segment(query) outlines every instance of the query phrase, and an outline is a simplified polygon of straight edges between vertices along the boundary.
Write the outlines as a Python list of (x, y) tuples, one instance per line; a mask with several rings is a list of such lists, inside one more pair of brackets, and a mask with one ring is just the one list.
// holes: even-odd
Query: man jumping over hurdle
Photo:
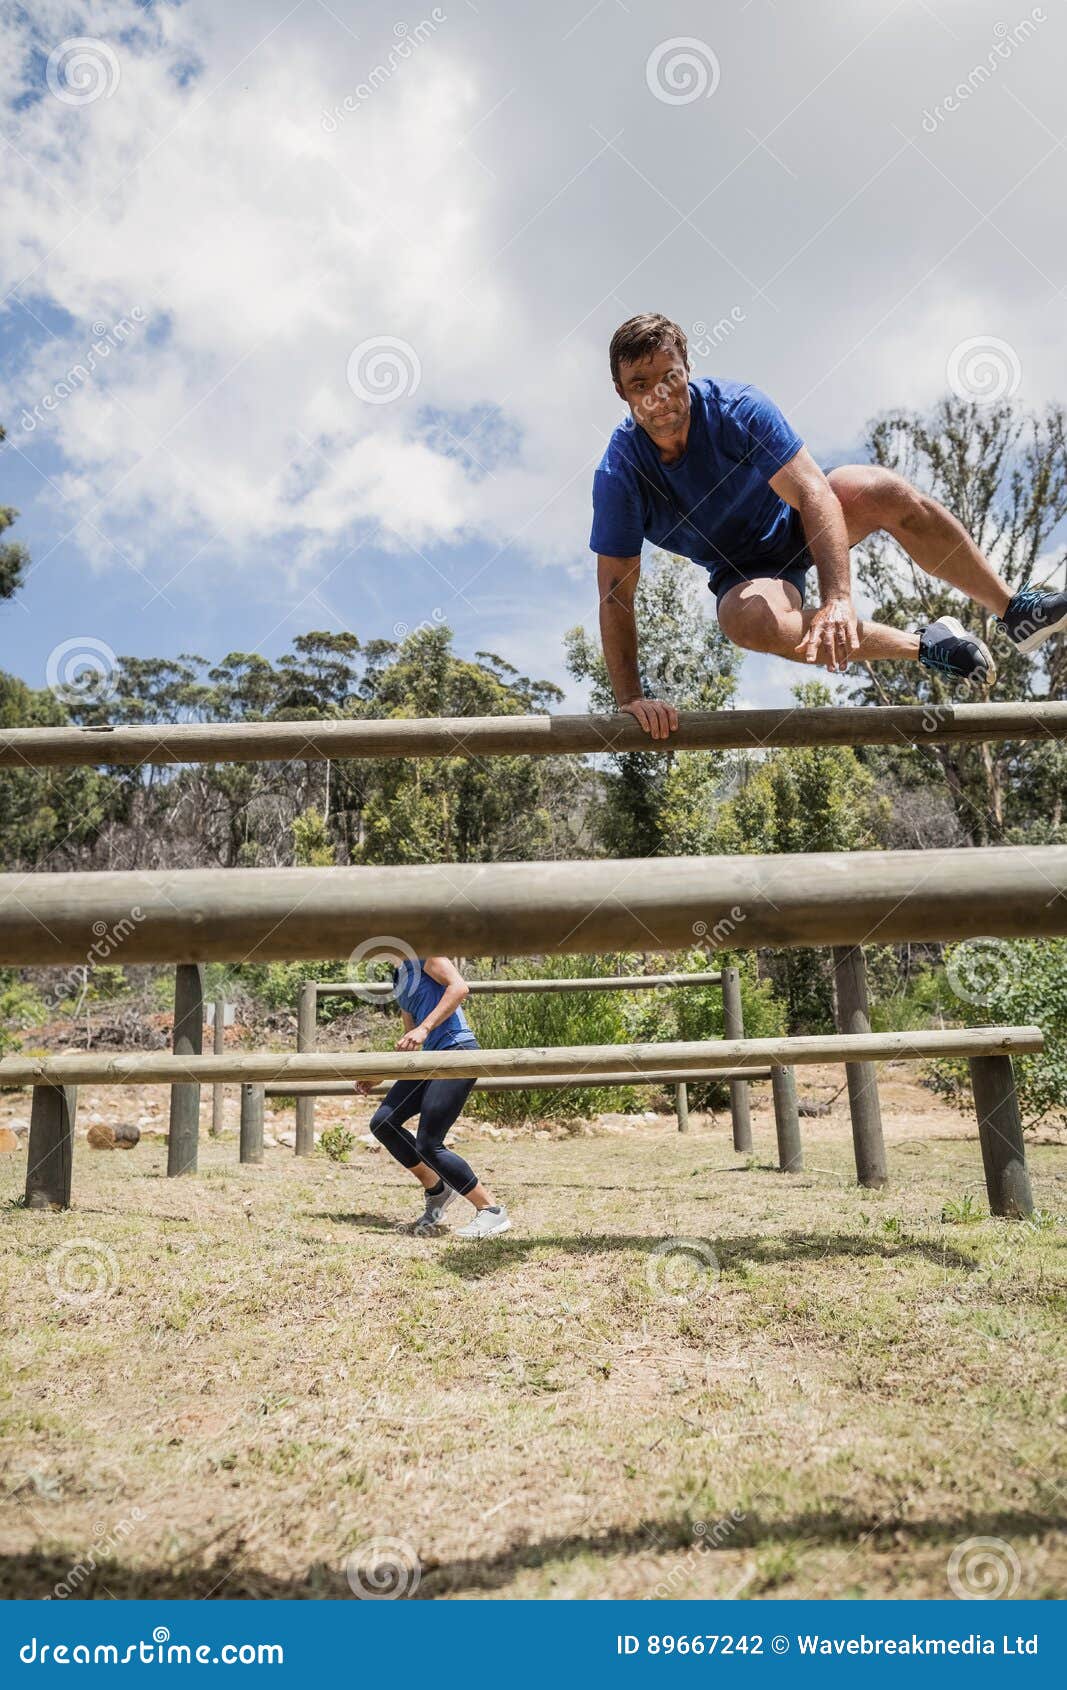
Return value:
[[(619, 708), (634, 715), (652, 738), (663, 738), (678, 725), (674, 705), (642, 696), (634, 605), (643, 541), (685, 556), (707, 570), (721, 628), (737, 646), (843, 671), (851, 660), (914, 660), (934, 671), (986, 689), (996, 680), (995, 663), (987, 646), (949, 615), (912, 634), (858, 617), (852, 596), (849, 549), (880, 528), (893, 536), (922, 570), (960, 590), (995, 616), (1003, 634), (1025, 653), (1067, 628), (1067, 592), (1042, 592), (1028, 585), (1013, 594), (951, 512), (894, 472), (873, 464), (849, 464), (824, 473), (774, 402), (752, 384), (690, 377), (686, 335), (671, 319), (652, 313), (631, 318), (613, 334), (609, 355), (615, 389), (631, 413), (614, 431), (594, 477), (591, 548), (598, 556), (601, 634), (605, 659)], [(813, 568), (819, 585), (819, 608), (804, 608), (806, 577)]]

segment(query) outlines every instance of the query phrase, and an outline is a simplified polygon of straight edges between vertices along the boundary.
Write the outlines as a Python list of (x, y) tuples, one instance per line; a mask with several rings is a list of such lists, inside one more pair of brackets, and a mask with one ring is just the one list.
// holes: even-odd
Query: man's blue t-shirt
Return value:
[[(446, 988), (430, 976), (422, 966), (422, 959), (403, 961), (393, 972), (394, 995), (399, 1008), (411, 1015), (417, 1026), (438, 1006)], [(428, 1034), (423, 1049), (428, 1050), (459, 1048), (477, 1048), (477, 1041), (461, 1008), (457, 1008), (448, 1018)]]
[(685, 452), (675, 463), (665, 464), (653, 439), (629, 415), (614, 431), (594, 477), (591, 550), (602, 555), (625, 558), (640, 555), (643, 540), (689, 558), (709, 571), (711, 590), (720, 590), (734, 572), (760, 565), (775, 570), (808, 565), (798, 514), (767, 483), (804, 444), (772, 400), (752, 384), (703, 377), (688, 382), (691, 399), (690, 428)]

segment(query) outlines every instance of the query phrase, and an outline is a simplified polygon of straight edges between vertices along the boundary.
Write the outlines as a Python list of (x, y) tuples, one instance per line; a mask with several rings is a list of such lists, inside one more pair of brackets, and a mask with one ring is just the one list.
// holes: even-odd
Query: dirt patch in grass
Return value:
[[(75, 1152), (75, 1208), (59, 1216), (19, 1210), (25, 1152), (0, 1156), (3, 1358), (0, 1595), (347, 1597), (360, 1582), (393, 1582), (413, 1597), (949, 1596), (948, 1559), (973, 1537), (996, 1537), (1005, 1578), (1022, 1598), (1062, 1594), (1064, 1498), (1056, 1483), (1063, 1448), (1064, 1148), (1038, 1141), (1029, 1150), (1040, 1223), (1026, 1226), (989, 1219), (973, 1122), (942, 1105), (901, 1065), (882, 1075), (892, 1189), (866, 1193), (853, 1185), (847, 1106), (803, 1123), (807, 1170), (797, 1177), (776, 1173), (766, 1086), (754, 1087), (755, 1157), (733, 1154), (726, 1117), (697, 1117), (684, 1137), (671, 1119), (602, 1118), (591, 1132), (543, 1137), (464, 1124), (458, 1142), (514, 1213), (515, 1231), (489, 1243), (415, 1239), (393, 1229), (414, 1214), (413, 1187), (383, 1154), (358, 1145), (348, 1167), (271, 1148), (259, 1169), (237, 1165), (235, 1135), (202, 1140), (198, 1178), (165, 1179), (166, 1092), (82, 1094), (80, 1130), (93, 1112), (146, 1122), (135, 1152)], [(321, 1103), (318, 1117), (365, 1127), (366, 1105)], [(802, 1075), (804, 1094), (828, 1098), (842, 1078), (831, 1069)], [(0, 1123), (28, 1115), (28, 1097), (3, 1098)]]

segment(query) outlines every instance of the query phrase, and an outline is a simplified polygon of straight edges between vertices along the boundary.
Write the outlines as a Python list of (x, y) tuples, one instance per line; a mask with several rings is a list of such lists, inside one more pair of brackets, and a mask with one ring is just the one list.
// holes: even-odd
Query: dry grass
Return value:
[[(202, 1142), (200, 1177), (168, 1182), (162, 1141), (148, 1138), (131, 1154), (76, 1150), (75, 1209), (61, 1216), (3, 1210), (0, 1237), (4, 1273), (2, 1596), (43, 1597), (65, 1579), (83, 1596), (348, 1596), (345, 1559), (388, 1560), (370, 1541), (395, 1538), (421, 1567), (418, 1597), (943, 1596), (951, 1550), (974, 1535), (1002, 1538), (1019, 1559), (1019, 1597), (1047, 1597), (1062, 1589), (1064, 1496), (1053, 1483), (1063, 1439), (1063, 1148), (1045, 1142), (1030, 1151), (1043, 1225), (941, 1220), (943, 1205), (966, 1196), (986, 1215), (974, 1128), (897, 1073), (885, 1086), (893, 1190), (862, 1193), (851, 1184), (847, 1112), (804, 1124), (809, 1172), (791, 1179), (771, 1169), (772, 1123), (763, 1105), (755, 1113), (759, 1166), (742, 1167), (721, 1120), (679, 1138), (669, 1118), (561, 1140), (463, 1135), (467, 1155), (514, 1209), (515, 1232), (482, 1245), (398, 1235), (393, 1226), (413, 1213), (413, 1188), (384, 1156), (357, 1149), (347, 1169), (270, 1149), (262, 1169), (239, 1168), (233, 1138)], [(67, 1302), (75, 1258), (62, 1245), (87, 1238), (107, 1285), (95, 1299)], [(0, 1197), (18, 1197), (25, 1156), (0, 1157)], [(702, 1240), (701, 1254), (654, 1255), (668, 1239)]]

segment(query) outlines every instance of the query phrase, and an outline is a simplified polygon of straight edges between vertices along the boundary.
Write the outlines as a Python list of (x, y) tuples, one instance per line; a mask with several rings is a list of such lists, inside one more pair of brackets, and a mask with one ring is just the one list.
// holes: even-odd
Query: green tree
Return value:
[(293, 862), (299, 866), (332, 866), (335, 860), (334, 849), (328, 838), (324, 817), (318, 809), (311, 807), (295, 818), (293, 824), (294, 847)]
[[(735, 793), (720, 806), (709, 834), (709, 849), (727, 854), (768, 854), (855, 851), (876, 846), (882, 806), (873, 776), (850, 747), (818, 746), (775, 751), (763, 757), (741, 759)], [(825, 953), (812, 950), (790, 950), (775, 954), (768, 965), (786, 996), (791, 1032), (818, 1031), (833, 1023), (829, 961)], [(830, 691), (819, 681), (796, 686), (792, 693), (800, 707), (822, 707), (830, 702)]]
[[(645, 695), (664, 697), (682, 709), (719, 709), (729, 703), (736, 691), (740, 654), (706, 613), (696, 574), (683, 559), (656, 552), (642, 573), (635, 596), (641, 679)], [(655, 855), (699, 847), (685, 843), (692, 837), (685, 818), (703, 812), (718, 786), (723, 761), (712, 753), (685, 754), (650, 752), (608, 756), (596, 821), (599, 843), (607, 854), (621, 857)], [(579, 626), (566, 634), (567, 668), (576, 680), (589, 682), (589, 705), (594, 713), (614, 713), (616, 706), (598, 637)]]
[[(107, 775), (91, 769), (75, 768), (0, 768), (0, 858), (6, 871), (35, 867), (70, 868), (79, 864), (86, 849), (94, 844), (115, 807), (116, 783)], [(66, 726), (71, 722), (66, 708), (49, 689), (32, 689), (16, 677), (0, 670), (0, 727)]]
[[(107, 866), (284, 865), (303, 850), (335, 862), (406, 862), (567, 857), (585, 854), (592, 775), (581, 758), (481, 758), (466, 756), (459, 740), (454, 758), (335, 762), (300, 758), (272, 764), (149, 765), (106, 772), (10, 770), (0, 777), (0, 794), (8, 794), (0, 829), (10, 864), (41, 866), (61, 844), (63, 866)], [(65, 707), (50, 692), (36, 694), (12, 676), (0, 680), (0, 709), (10, 727), (75, 720), (78, 724), (339, 719), (541, 712), (562, 696), (554, 685), (524, 675), (488, 651), (466, 660), (454, 654), (450, 629), (432, 625), (397, 643), (313, 630), (295, 637), (291, 650), (274, 662), (258, 653), (233, 651), (215, 665), (190, 652), (173, 659), (119, 657), (107, 688)]]
[[(355, 860), (366, 862), (482, 861), (571, 855), (588, 787), (588, 774), (576, 758), (480, 757), (465, 756), (460, 742), (455, 758), (383, 760), (369, 765), (339, 765), (334, 808), (348, 819), (351, 852)], [(493, 654), (480, 653), (474, 662), (454, 656), (450, 629), (436, 626), (416, 630), (390, 652), (378, 651), (367, 684), (366, 714), (392, 717), (509, 715), (541, 710), (562, 696), (554, 685), (522, 676)]]
[[(29, 555), (24, 545), (19, 542), (2, 540), (2, 536), (12, 526), (18, 515), (17, 511), (10, 507), (0, 505), (0, 600), (12, 598), (23, 582), (24, 571), (29, 561)], [(0, 424), (0, 446), (6, 438), (6, 430)]]
[[(1063, 549), (1050, 550), (1052, 535), (1067, 514), (1067, 412), (1053, 404), (1042, 414), (1020, 414), (1009, 404), (983, 404), (946, 397), (926, 417), (901, 411), (882, 416), (869, 429), (866, 452), (872, 462), (894, 469), (949, 507), (1011, 586), (1063, 584)], [(1061, 745), (1000, 743), (976, 746), (957, 744), (872, 753), (866, 759), (906, 787), (931, 783), (948, 793), (967, 838), (975, 844), (1012, 837), (1057, 838), (1067, 780), (1067, 755)], [(989, 613), (915, 567), (892, 538), (879, 532), (860, 547), (857, 577), (873, 600), (876, 618), (899, 627), (915, 627), (950, 612), (991, 645), (998, 663), (998, 692), (1013, 699), (1064, 698), (1067, 685), (1067, 643), (1060, 637), (1030, 656), (1020, 653), (999, 633)], [(866, 702), (951, 703), (953, 684), (913, 664), (880, 664), (857, 686), (856, 697)]]

